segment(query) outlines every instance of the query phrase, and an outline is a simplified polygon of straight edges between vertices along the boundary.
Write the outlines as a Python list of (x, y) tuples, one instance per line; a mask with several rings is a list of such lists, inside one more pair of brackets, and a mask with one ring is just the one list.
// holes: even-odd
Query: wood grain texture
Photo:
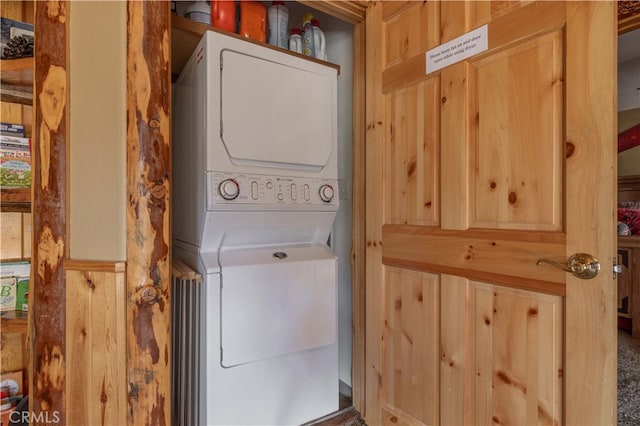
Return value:
[[(384, 67), (387, 68), (416, 55), (422, 55), (428, 49), (436, 45), (439, 39), (438, 26), (429, 21), (429, 17), (436, 11), (438, 7), (437, 3), (429, 2), (405, 2), (401, 13), (397, 13), (385, 19), (384, 32), (383, 36), (386, 41), (384, 48)], [(421, 28), (423, 29), (419, 34), (411, 33), (412, 28)]]
[[(394, 40), (389, 48), (394, 59), (389, 68), (375, 64), (368, 68), (368, 83), (380, 85), (380, 72), (384, 82), (367, 100), (379, 113), (384, 131), (368, 133), (367, 169), (377, 169), (382, 154), (382, 179), (375, 175), (374, 185), (384, 183), (383, 195), (367, 194), (367, 228), (380, 224), (378, 209), (382, 206), (382, 272), (373, 256), (367, 258), (368, 269), (384, 275), (368, 282), (368, 293), (388, 286), (386, 269), (440, 274), (440, 348), (440, 424), (615, 424), (615, 323), (615, 310), (610, 276), (615, 214), (612, 207), (614, 150), (614, 139), (614, 39), (612, 5), (599, 2), (467, 2), (441, 2), (439, 16), (441, 41), (451, 40), (483, 22), (488, 23), (489, 50), (436, 72), (440, 75), (440, 226), (395, 224), (388, 212), (398, 209), (390, 192), (410, 188), (406, 165), (392, 157), (412, 156), (408, 148), (389, 149), (397, 130), (393, 127), (420, 108), (420, 101), (402, 102), (402, 113), (397, 113), (399, 102), (388, 100), (418, 83), (418, 60), (404, 52)], [(378, 393), (380, 413), (368, 414), (374, 423), (416, 423), (422, 421), (398, 407), (411, 403), (411, 396), (389, 398), (389, 381), (400, 380), (385, 369), (379, 379), (384, 392)], [(546, 266), (536, 266), (537, 259), (548, 258), (564, 263), (570, 254), (587, 251), (602, 257), (600, 276), (587, 282)], [(402, 2), (382, 9), (388, 11), (367, 29), (386, 47), (385, 18), (401, 21), (408, 6)], [(374, 348), (368, 344), (367, 355), (387, 366), (386, 354), (396, 352), (398, 341), (374, 334)], [(379, 325), (368, 313), (387, 319), (391, 303), (383, 297), (368, 294), (367, 302), (381, 303), (383, 307), (367, 305), (367, 325)], [(489, 190), (524, 182), (524, 188), (509, 189), (494, 200)], [(508, 211), (524, 197), (533, 211)], [(417, 26), (404, 32), (417, 35), (423, 29)], [(491, 189), (492, 173), (501, 177)], [(368, 240), (374, 251), (381, 242)], [(432, 368), (427, 362), (417, 376)], [(414, 136), (400, 132), (403, 141)], [(579, 74), (581, 68), (595, 71)], [(598, 55), (605, 59), (596, 65)]]
[(366, 21), (366, 135), (365, 175), (366, 179), (366, 226), (365, 230), (366, 246), (366, 275), (365, 280), (367, 284), (366, 299), (366, 331), (365, 335), (366, 349), (366, 391), (365, 408), (363, 415), (369, 424), (381, 424), (381, 396), (383, 383), (381, 342), (383, 329), (383, 296), (382, 291), (384, 282), (382, 260), (383, 195), (380, 189), (384, 187), (383, 172), (383, 135), (385, 130), (383, 126), (384, 100), (380, 89), (381, 85), (383, 53), (382, 22), (382, 2), (375, 2), (368, 7)]
[(21, 260), (30, 259), (31, 255), (31, 240), (32, 236), (31, 229), (31, 216), (29, 213), (11, 212), (3, 212), (0, 213), (0, 235), (2, 235), (0, 246), (0, 260), (4, 261), (11, 260)]
[(564, 242), (561, 235), (546, 235), (542, 233), (512, 232), (499, 232), (483, 231), (477, 232), (449, 231), (408, 226), (397, 226), (385, 225), (383, 229), (383, 260), (385, 264), (450, 274), (497, 282), (507, 285), (515, 285), (555, 294), (564, 294), (565, 273), (554, 268), (536, 265), (537, 259), (550, 258), (560, 262), (564, 260)]
[(473, 302), (469, 299), (474, 295), (467, 279), (451, 275), (441, 274), (440, 279), (440, 349), (439, 360), (440, 386), (439, 390), (440, 414), (439, 423), (445, 425), (459, 425), (470, 424), (470, 413), (471, 399), (469, 381), (471, 374), (470, 357), (473, 352), (474, 343), (472, 339), (467, 338), (470, 332)]
[(615, 287), (612, 283), (612, 266), (616, 253), (616, 217), (612, 194), (616, 194), (616, 137), (615, 80), (617, 65), (615, 54), (617, 41), (615, 4), (603, 2), (568, 2), (567, 7), (566, 106), (566, 142), (574, 147), (572, 153), (566, 160), (567, 188), (566, 205), (571, 206), (566, 212), (567, 256), (579, 252), (590, 253), (599, 258), (602, 268), (599, 275), (588, 283), (572, 276), (567, 275), (566, 319), (567, 341), (565, 380), (569, 383), (565, 394), (566, 402), (566, 424), (616, 424), (617, 322)]
[[(479, 60), (471, 60), (472, 67), (468, 76), (469, 96), (468, 122), (471, 154), (468, 173), (470, 180), (470, 226), (478, 228), (504, 228), (558, 231), (562, 230), (564, 144), (562, 130), (564, 116), (562, 112), (563, 101), (562, 32), (552, 32)], [(519, 93), (516, 98), (510, 93)]]
[(35, 2), (35, 29), (38, 39), (34, 49), (35, 65), (34, 77), (35, 91), (34, 142), (32, 146), (33, 192), (32, 206), (34, 211), (33, 224), (34, 247), (32, 261), (32, 277), (29, 294), (32, 301), (30, 308), (33, 341), (32, 376), (30, 390), (30, 409), (41, 419), (58, 417), (61, 423), (66, 423), (65, 408), (65, 372), (66, 364), (65, 313), (66, 305), (64, 272), (62, 264), (66, 249), (66, 204), (67, 200), (66, 157), (68, 138), (68, 52), (67, 27), (69, 23), (67, 14), (69, 3), (64, 1)]
[(25, 355), (27, 346), (25, 340), (26, 334), (18, 333), (27, 327), (23, 326), (19, 327), (15, 325), (4, 328), (4, 318), (2, 333), (0, 333), (0, 346), (2, 349), (0, 352), (0, 373), (11, 372), (21, 370), (26, 374), (27, 368), (27, 361), (28, 359)]
[(474, 411), (468, 424), (514, 424), (531, 425), (535, 424), (556, 425), (562, 423), (563, 415), (562, 405), (563, 397), (563, 299), (559, 297), (473, 282), (473, 326), (475, 330), (475, 343), (472, 358), (474, 384)]
[(3, 85), (8, 84), (19, 86), (31, 86), (33, 82), (33, 77), (34, 57), (24, 57), (26, 58), (0, 60), (1, 68), (0, 73)]
[(34, 22), (34, 1), (14, 0), (5, 0), (0, 3), (0, 16), (11, 19), (33, 24)]
[(442, 210), (441, 225), (442, 229), (463, 230), (469, 228), (469, 193), (468, 189), (470, 168), (469, 123), (468, 103), (466, 97), (468, 86), (468, 64), (463, 61), (441, 71), (441, 132), (440, 147), (442, 168), (440, 193)]
[(636, 0), (619, 0), (617, 3), (618, 8), (617, 12), (618, 22), (618, 33), (620, 34), (637, 29), (640, 25), (640, 3)]
[(128, 424), (166, 425), (170, 420), (170, 287), (171, 275), (169, 254), (170, 240), (170, 94), (171, 90), (170, 21), (169, 2), (148, 2), (128, 1), (127, 6), (127, 173), (126, 181), (127, 193), (126, 217), (127, 239), (127, 358)]
[(352, 24), (356, 24), (364, 21), (367, 5), (367, 1), (343, 1), (327, 0), (320, 2), (316, 0), (298, 0), (298, 3), (303, 4)]
[(102, 262), (96, 270), (91, 269), (97, 262), (76, 262), (65, 262), (66, 276), (66, 295), (70, 302), (66, 320), (67, 325), (66, 346), (74, 349), (68, 353), (67, 359), (69, 367), (66, 375), (65, 386), (67, 395), (73, 395), (66, 402), (66, 416), (69, 424), (101, 425), (127, 424), (126, 348), (125, 328), (122, 319), (126, 317), (125, 310), (126, 300), (124, 263), (112, 263), (106, 272), (106, 262)]
[(493, 0), (491, 1), (480, 1), (474, 2), (468, 5), (468, 13), (467, 11), (469, 25), (472, 29), (478, 27), (489, 21), (507, 13), (514, 9), (521, 7), (521, 4), (527, 1), (507, 0)]
[(0, 259), (1, 261), (21, 259), (23, 253), (22, 246), (22, 213), (2, 212), (0, 215), (0, 233), (2, 237), (0, 245)]
[(353, 32), (354, 39), (353, 98), (353, 167), (352, 176), (353, 180), (352, 203), (353, 242), (351, 263), (352, 269), (352, 298), (353, 302), (352, 317), (353, 324), (352, 349), (352, 403), (359, 412), (363, 412), (365, 405), (366, 370), (365, 343), (366, 318), (365, 311), (366, 288), (365, 239), (366, 234), (364, 217), (366, 209), (365, 194), (366, 190), (365, 165), (365, 152), (366, 148), (365, 133), (366, 122), (365, 93), (366, 47), (365, 27), (364, 20), (359, 23), (355, 24)]
[(418, 424), (437, 424), (439, 417), (439, 344), (439, 291), (440, 281), (437, 275), (394, 268), (386, 268), (385, 287), (385, 317), (383, 334), (386, 344), (383, 356), (384, 362), (383, 384), (385, 399), (385, 409), (406, 423), (418, 422)]
[(4, 212), (18, 212), (27, 213), (31, 211), (31, 188), (0, 188), (1, 194), (1, 199), (0, 210)]
[[(28, 331), (28, 312), (13, 310), (15, 311), (7, 311), (3, 312), (0, 318), (1, 324), (2, 333), (15, 333), (27, 335)], [(28, 350), (28, 346), (25, 346), (25, 350)]]
[(439, 125), (439, 78), (432, 78), (418, 84), (392, 92), (386, 96), (386, 107), (388, 122), (386, 138), (385, 169), (391, 171), (386, 182), (385, 192), (387, 199), (385, 206), (386, 223), (439, 226), (440, 206), (439, 180), (440, 172)]

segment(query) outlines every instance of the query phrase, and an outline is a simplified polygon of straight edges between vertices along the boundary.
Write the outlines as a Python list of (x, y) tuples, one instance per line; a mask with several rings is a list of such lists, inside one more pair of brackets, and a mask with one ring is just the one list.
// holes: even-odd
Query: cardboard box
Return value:
[(31, 24), (2, 17), (0, 20), (0, 58), (5, 59), (5, 50), (10, 40), (16, 37), (23, 36), (31, 39), (32, 41), (34, 36), (33, 25)]
[(4, 135), (0, 135), (0, 186), (5, 187), (30, 187), (31, 183), (31, 166), (30, 139)]
[(0, 311), (11, 311), (15, 310), (16, 303), (17, 285), (17, 278), (12, 276), (13, 277), (0, 277)]

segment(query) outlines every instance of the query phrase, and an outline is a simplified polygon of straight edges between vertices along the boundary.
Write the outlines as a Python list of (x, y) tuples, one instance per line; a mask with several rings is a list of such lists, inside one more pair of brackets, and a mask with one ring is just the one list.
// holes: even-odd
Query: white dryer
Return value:
[[(197, 381), (197, 397), (175, 402), (189, 406), (189, 421), (199, 424), (301, 424), (338, 410), (337, 258), (327, 244), (338, 206), (337, 153), (337, 69), (233, 36), (211, 31), (206, 33), (175, 84), (173, 96), (173, 255), (201, 273), (205, 280), (193, 313), (193, 326), (174, 323), (174, 345), (199, 348), (196, 359), (174, 359), (176, 368), (186, 361), (199, 365), (188, 386)], [(184, 321), (184, 315), (176, 315), (176, 321)]]

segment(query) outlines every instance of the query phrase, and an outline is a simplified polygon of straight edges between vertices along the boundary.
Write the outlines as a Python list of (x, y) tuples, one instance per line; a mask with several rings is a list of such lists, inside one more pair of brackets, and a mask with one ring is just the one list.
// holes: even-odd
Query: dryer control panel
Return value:
[(219, 173), (208, 173), (208, 206), (210, 210), (223, 206), (262, 206), (285, 207), (304, 206), (323, 207), (329, 210), (338, 210), (338, 180), (305, 178), (271, 175)]

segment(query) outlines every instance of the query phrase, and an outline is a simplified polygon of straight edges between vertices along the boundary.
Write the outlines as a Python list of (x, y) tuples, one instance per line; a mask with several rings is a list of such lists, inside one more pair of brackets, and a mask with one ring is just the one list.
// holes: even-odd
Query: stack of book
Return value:
[(25, 137), (25, 131), (24, 126), (20, 124), (0, 123), (0, 186), (10, 188), (19, 188), (30, 187), (31, 183), (31, 162), (30, 139)]

